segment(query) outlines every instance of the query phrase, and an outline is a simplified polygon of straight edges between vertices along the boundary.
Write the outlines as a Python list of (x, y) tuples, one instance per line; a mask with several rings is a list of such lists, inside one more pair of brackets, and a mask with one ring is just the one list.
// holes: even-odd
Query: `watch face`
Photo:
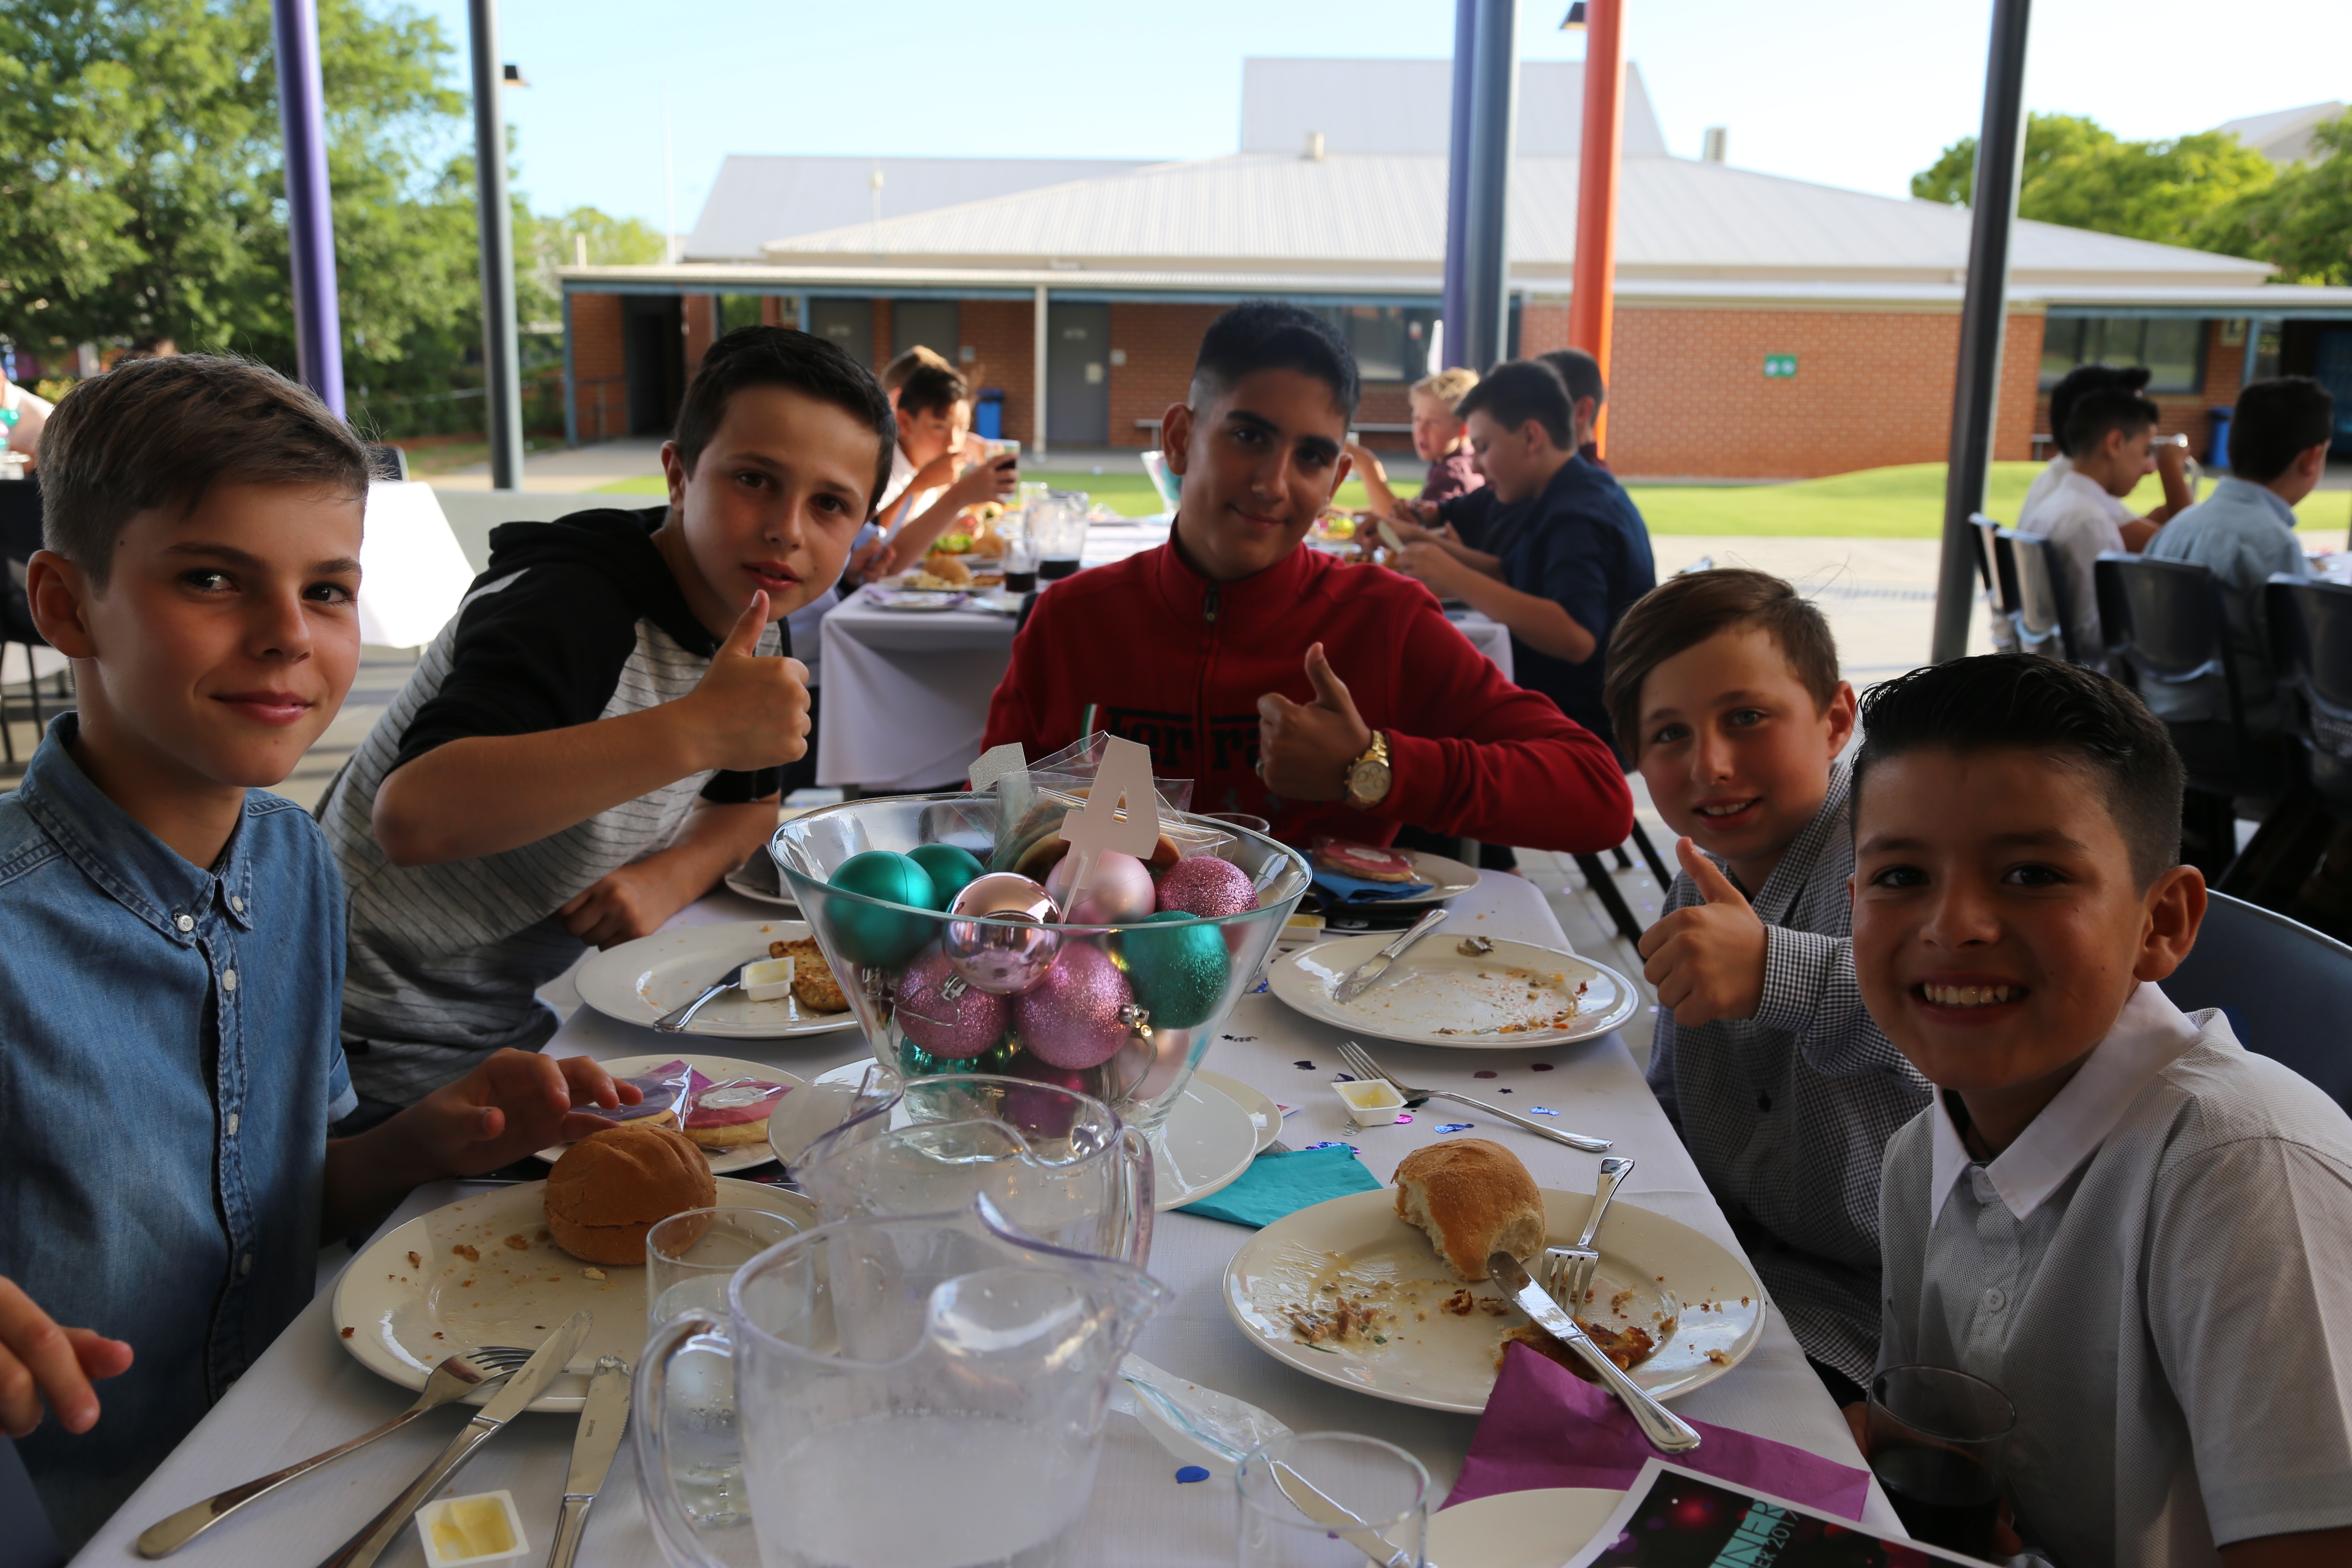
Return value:
[(1356, 763), (1350, 769), (1349, 783), (1350, 795), (1361, 801), (1377, 802), (1388, 793), (1391, 782), (1391, 766), (1385, 761), (1368, 760)]

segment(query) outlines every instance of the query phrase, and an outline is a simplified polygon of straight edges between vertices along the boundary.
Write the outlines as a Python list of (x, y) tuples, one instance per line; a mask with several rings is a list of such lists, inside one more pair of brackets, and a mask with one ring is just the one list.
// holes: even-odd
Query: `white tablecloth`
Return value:
[[(362, 1369), (339, 1344), (323, 1292), (80, 1555), (76, 1564), (132, 1563), (136, 1532), (176, 1508), (344, 1440), (403, 1409), (413, 1395)], [(1312, 1380), (1255, 1351), (1229, 1322), (1221, 1301), (1222, 1270), (1249, 1232), (1223, 1223), (1176, 1212), (1160, 1216), (1150, 1267), (1177, 1298), (1145, 1331), (1137, 1352), (1173, 1373), (1257, 1403), (1297, 1430), (1352, 1429), (1391, 1440), (1421, 1456), (1443, 1495), (1460, 1470), (1476, 1420), (1387, 1403)], [(1615, 1035), (1575, 1047), (1520, 1052), (1452, 1052), (1383, 1045), (1378, 1054), (1409, 1080), (1480, 1094), (1500, 1084), (1541, 1090), (1567, 1127), (1610, 1137), (1639, 1163), (1622, 1196), (1694, 1227), (1738, 1252), (1730, 1229)], [(420, 1470), (462, 1423), (456, 1412), (440, 1412), (299, 1483), (174, 1556), (188, 1568), (243, 1568), (258, 1562), (300, 1566), (320, 1561)], [(1231, 1490), (1226, 1483), (1175, 1484), (1176, 1462), (1123, 1416), (1113, 1418), (1077, 1563), (1158, 1567), (1231, 1563)], [(1684, 1415), (1777, 1438), (1858, 1468), (1862, 1464), (1845, 1423), (1776, 1314), (1753, 1353), (1731, 1373), (1675, 1403)], [(1342, 1136), (1339, 1104), (1324, 1087), (1337, 1068), (1337, 1033), (1261, 994), (1242, 1001), (1207, 1064), (1298, 1107), (1284, 1134), (1291, 1147)], [(542, 1554), (562, 1488), (576, 1416), (528, 1414), (483, 1448), (459, 1478), (463, 1492), (511, 1489), (534, 1546)], [(651, 1568), (661, 1562), (641, 1510), (634, 1468), (626, 1453), (614, 1467), (578, 1559), (582, 1568)], [(1536, 888), (1517, 877), (1493, 876), (1455, 904), (1454, 926), (1557, 946), (1565, 939)], [(724, 1041), (725, 1052), (809, 1076), (866, 1055), (861, 1037), (849, 1031), (793, 1041)], [(604, 1058), (675, 1048), (646, 1031), (581, 1008), (548, 1048)], [(1506, 1128), (1481, 1128), (1518, 1152), (1542, 1184), (1591, 1190), (1598, 1159)], [(1354, 1136), (1368, 1166), (1384, 1180), (1405, 1152), (1435, 1139), (1436, 1115)], [(683, 912), (678, 923), (774, 916), (774, 909), (720, 893)], [(389, 1224), (453, 1202), (467, 1189), (439, 1183), (415, 1192)], [(413, 1530), (383, 1561), (387, 1568), (414, 1568), (423, 1558)], [(1900, 1528), (1874, 1484), (1864, 1523), (1892, 1534)], [(908, 1503), (919, 1506), (920, 1479), (908, 1478)], [(1476, 1068), (1498, 1069), (1499, 1080), (1474, 1081)], [(1538, 1079), (1527, 1070), (1539, 1060), (1557, 1067)]]
[[(823, 684), (818, 723), (818, 784), (908, 791), (959, 784), (981, 749), (989, 700), (1009, 666), (1014, 622), (1009, 616), (980, 611), (910, 612), (880, 609), (860, 594), (838, 605), (821, 623)], [(1509, 678), (1514, 668), (1507, 628), (1481, 615), (1465, 612), (1454, 623)]]
[(424, 481), (373, 480), (369, 489), (362, 549), (362, 582), (357, 602), (362, 643), (379, 647), (416, 647), (431, 642), (456, 612), (474, 575), (430, 485)]

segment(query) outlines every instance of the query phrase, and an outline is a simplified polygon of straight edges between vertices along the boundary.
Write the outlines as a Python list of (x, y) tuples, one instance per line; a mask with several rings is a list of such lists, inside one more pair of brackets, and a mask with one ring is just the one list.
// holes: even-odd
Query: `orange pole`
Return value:
[[(1605, 382), (1610, 374), (1613, 303), (1613, 278), (1622, 128), (1623, 53), (1620, 0), (1588, 0), (1578, 209), (1570, 318), (1570, 343), (1594, 355)], [(1605, 458), (1607, 410), (1605, 403), (1596, 417), (1594, 442)]]

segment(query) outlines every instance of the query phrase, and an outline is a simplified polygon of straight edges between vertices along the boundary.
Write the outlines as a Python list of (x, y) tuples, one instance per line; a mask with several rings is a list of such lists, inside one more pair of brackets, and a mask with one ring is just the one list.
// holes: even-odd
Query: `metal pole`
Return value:
[(1032, 455), (1042, 459), (1047, 452), (1048, 288), (1040, 283), (1034, 289), (1033, 342), (1034, 390), (1034, 426)]
[(1965, 655), (1978, 579), (1977, 549), (1969, 520), (1984, 504), (1997, 413), (2010, 246), (2020, 182), (2023, 136), (2022, 83), (2027, 47), (2030, 0), (1994, 0), (1982, 120), (1975, 160), (1971, 238), (1951, 424), (1943, 540), (1930, 661), (1944, 662)]
[(469, 0), (483, 315), (484, 355), (492, 487), (500, 490), (519, 490), (522, 480), (524, 442), (519, 369), (519, 347), (510, 209), (507, 183), (505, 124), (500, 99), (503, 75), (498, 40), (496, 0)]
[(299, 375), (339, 416), (345, 413), (339, 306), (316, 0), (273, 0), (273, 27), (289, 213), (289, 244)]
[(1469, 363), (1464, 350), (1463, 324), (1467, 319), (1465, 254), (1476, 27), (1479, 0), (1456, 0), (1456, 20), (1453, 61), (1447, 226), (1442, 320), (1448, 324), (1441, 353), (1444, 369)]
[(1465, 300), (1458, 350), (1455, 328), (1448, 324), (1448, 356), (1481, 371), (1505, 356), (1507, 324), (1507, 205), (1516, 118), (1517, 77), (1515, 0), (1477, 0), (1464, 247)]
[[(1593, 354), (1605, 384), (1610, 374), (1613, 316), (1613, 273), (1622, 134), (1623, 62), (1621, 0), (1588, 0), (1579, 190), (1569, 342)], [(1593, 437), (1598, 451), (1606, 457), (1606, 403), (1597, 412)]]

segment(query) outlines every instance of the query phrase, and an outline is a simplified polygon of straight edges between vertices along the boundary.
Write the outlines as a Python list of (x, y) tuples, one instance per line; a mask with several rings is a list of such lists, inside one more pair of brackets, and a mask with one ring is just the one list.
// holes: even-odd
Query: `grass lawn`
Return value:
[[(1023, 469), (1024, 479), (1046, 483), (1057, 489), (1082, 491), (1122, 515), (1131, 517), (1157, 514), (1162, 509), (1150, 479), (1141, 474), (1104, 474), (1048, 469)], [(595, 493), (624, 495), (660, 495), (666, 493), (666, 485), (659, 476), (640, 476), (601, 486)], [(1369, 504), (1360, 483), (1350, 480), (1340, 489), (1338, 500), (1342, 507), (1361, 508)], [(1401, 484), (1396, 487), (1402, 494), (1417, 494), (1418, 484)]]

